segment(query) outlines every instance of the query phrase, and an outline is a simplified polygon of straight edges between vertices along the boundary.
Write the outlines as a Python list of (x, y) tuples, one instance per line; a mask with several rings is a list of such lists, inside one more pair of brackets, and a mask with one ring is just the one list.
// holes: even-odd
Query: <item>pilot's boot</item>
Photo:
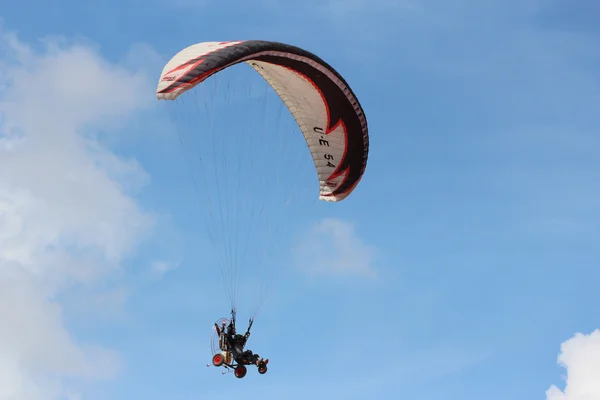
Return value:
[(256, 365), (259, 366), (268, 364), (269, 360), (267, 359), (265, 360), (261, 358), (259, 360), (258, 358)]

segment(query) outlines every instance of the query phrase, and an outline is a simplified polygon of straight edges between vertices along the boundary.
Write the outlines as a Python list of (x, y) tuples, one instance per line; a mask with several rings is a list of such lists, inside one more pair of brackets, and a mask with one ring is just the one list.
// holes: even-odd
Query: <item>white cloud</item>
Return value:
[(373, 265), (376, 253), (374, 248), (366, 244), (358, 237), (352, 224), (338, 219), (324, 219), (313, 228), (306, 237), (295, 249), (296, 262), (299, 268), (310, 273), (323, 274), (329, 274), (375, 276), (376, 274)]
[(567, 370), (566, 385), (564, 391), (553, 385), (546, 391), (546, 400), (595, 400), (600, 399), (600, 330), (596, 330), (588, 335), (579, 333), (561, 345), (561, 353), (558, 359), (559, 363)]
[(104, 378), (113, 376), (118, 370), (118, 358), (112, 350), (77, 343), (65, 326), (62, 306), (55, 298), (72, 283), (89, 284), (118, 268), (123, 259), (132, 254), (137, 244), (149, 234), (154, 219), (144, 213), (129, 194), (149, 179), (136, 162), (119, 158), (102, 145), (94, 134), (98, 129), (117, 128), (120, 122), (153, 101), (151, 87), (142, 74), (108, 63), (89, 47), (46, 40), (43, 52), (38, 52), (12, 35), (0, 32), (0, 138), (0, 400), (46, 400), (78, 397), (71, 389), (64, 387), (61, 377)]
[(152, 276), (156, 279), (160, 279), (168, 272), (172, 270), (178, 266), (177, 264), (165, 261), (154, 261), (151, 265), (151, 270)]

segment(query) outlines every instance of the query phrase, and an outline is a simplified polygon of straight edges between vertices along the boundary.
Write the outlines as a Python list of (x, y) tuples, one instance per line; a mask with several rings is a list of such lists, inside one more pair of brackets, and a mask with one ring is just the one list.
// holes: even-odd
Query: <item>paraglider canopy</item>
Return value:
[(157, 98), (163, 100), (174, 100), (185, 91), (189, 90), (212, 75), (235, 64), (246, 62), (264, 78), (280, 97), (297, 122), (309, 147), (319, 179), (321, 200), (333, 202), (341, 201), (351, 194), (363, 176), (368, 158), (369, 142), (367, 123), (363, 110), (356, 97), (343, 77), (322, 59), (303, 49), (291, 45), (269, 41), (249, 40), (247, 41), (207, 42), (195, 44), (184, 49), (174, 56), (163, 69), (157, 88)]

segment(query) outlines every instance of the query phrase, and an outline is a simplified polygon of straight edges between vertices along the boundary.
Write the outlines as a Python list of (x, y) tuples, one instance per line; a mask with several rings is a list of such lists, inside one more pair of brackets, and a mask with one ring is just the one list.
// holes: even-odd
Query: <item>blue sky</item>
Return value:
[[(23, 312), (0, 306), (0, 315), (9, 329), (0, 330), (0, 349), (9, 355), (0, 375), (0, 399), (202, 399), (222, 393), (270, 399), (360, 399), (383, 398), (486, 400), (543, 398), (552, 384), (564, 391), (563, 375), (569, 374), (571, 389), (564, 397), (548, 393), (547, 400), (578, 400), (582, 379), (600, 370), (598, 344), (600, 285), (599, 137), (598, 132), (600, 9), (593, 1), (434, 0), (308, 1), (296, 4), (280, 1), (140, 1), (50, 2), (0, 0), (2, 27), (0, 106), (3, 161), (0, 165), (0, 228), (5, 304), (23, 304)], [(155, 100), (154, 88), (163, 65), (179, 50), (198, 41), (249, 39), (281, 40), (309, 49), (328, 61), (347, 79), (364, 107), (370, 127), (371, 146), (366, 176), (351, 197), (336, 205), (305, 202), (288, 222), (279, 221), (281, 237), (270, 244), (286, 267), (257, 318), (248, 347), (272, 360), (264, 377), (251, 370), (241, 382), (204, 365), (210, 362), (209, 339), (212, 322), (228, 312), (199, 209), (168, 106)], [(309, 182), (311, 170), (302, 170), (303, 181)], [(240, 303), (240, 321), (249, 318)], [(560, 353), (567, 369), (556, 363)]]

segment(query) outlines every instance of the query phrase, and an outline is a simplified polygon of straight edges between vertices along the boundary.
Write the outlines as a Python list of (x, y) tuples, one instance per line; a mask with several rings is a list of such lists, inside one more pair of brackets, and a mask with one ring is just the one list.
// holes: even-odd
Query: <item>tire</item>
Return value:
[(267, 366), (265, 365), (260, 365), (258, 368), (258, 372), (261, 374), (265, 374), (267, 371)]
[(223, 365), (225, 361), (224, 356), (220, 353), (218, 353), (213, 356), (212, 362), (214, 366), (219, 367)]
[(235, 376), (240, 379), (244, 377), (245, 376), (247, 372), (247, 368), (243, 365), (240, 365), (235, 368), (234, 373)]

